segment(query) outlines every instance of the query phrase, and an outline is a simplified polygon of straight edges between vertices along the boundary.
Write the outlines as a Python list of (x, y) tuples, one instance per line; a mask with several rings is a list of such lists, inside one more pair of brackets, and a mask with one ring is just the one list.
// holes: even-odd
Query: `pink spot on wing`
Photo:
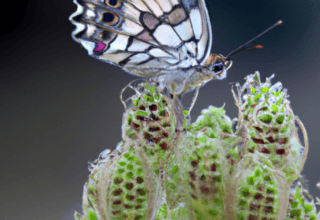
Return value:
[(145, 31), (139, 35), (138, 38), (144, 40), (149, 41), (153, 41), (153, 39), (147, 31)]
[(144, 14), (142, 19), (145, 25), (151, 30), (153, 30), (160, 22), (156, 17), (151, 14), (147, 13), (145, 14)]
[(96, 46), (94, 50), (94, 53), (97, 55), (101, 54), (102, 51), (106, 48), (106, 44), (102, 43), (96, 43)]

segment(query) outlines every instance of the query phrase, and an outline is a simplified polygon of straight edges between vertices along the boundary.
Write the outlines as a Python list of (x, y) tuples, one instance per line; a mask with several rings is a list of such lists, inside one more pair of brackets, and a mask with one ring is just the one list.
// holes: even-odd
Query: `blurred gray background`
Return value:
[[(9, 24), (9, 28), (1, 27), (1, 54), (0, 89), (1, 93), (0, 124), (1, 201), (0, 208), (0, 219), (13, 220), (71, 220), (75, 210), (81, 211), (82, 188), (88, 176), (87, 162), (93, 160), (106, 148), (114, 148), (121, 139), (121, 122), (123, 107), (119, 99), (119, 94), (124, 85), (137, 78), (124, 73), (121, 69), (90, 58), (85, 50), (71, 39), (70, 33), (74, 28), (68, 20), (69, 15), (75, 11), (76, 7), (71, 0), (43, 1), (42, 0), (12, 2), (13, 6), (6, 8), (12, 15), (2, 19), (3, 23)], [(201, 110), (209, 105), (222, 106), (225, 102), (227, 113), (232, 119), (238, 115), (231, 92), (230, 82), (243, 82), (246, 75), (259, 70), (263, 79), (275, 73), (276, 77), (273, 82), (280, 81), (288, 88), (294, 112), (303, 122), (308, 132), (310, 147), (308, 158), (303, 173), (306, 178), (312, 195), (320, 197), (320, 192), (315, 185), (320, 179), (320, 116), (320, 77), (319, 73), (320, 65), (320, 0), (293, 1), (289, 0), (271, 0), (267, 1), (245, 0), (228, 0), (224, 1), (207, 0), (213, 31), (213, 43), (212, 52), (225, 55), (253, 37), (280, 19), (284, 21), (283, 25), (275, 29), (252, 44), (262, 44), (266, 49), (242, 53), (233, 58), (234, 64), (226, 80), (210, 82), (203, 87), (192, 114), (194, 121)]]

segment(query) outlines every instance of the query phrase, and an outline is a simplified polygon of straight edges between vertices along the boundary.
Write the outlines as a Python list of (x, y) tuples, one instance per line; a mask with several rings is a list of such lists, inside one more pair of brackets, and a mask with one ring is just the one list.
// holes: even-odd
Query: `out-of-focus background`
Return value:
[[(1, 46), (0, 85), (1, 98), (0, 117), (0, 161), (1, 165), (0, 192), (1, 197), (0, 212), (0, 219), (13, 220), (71, 220), (75, 210), (81, 211), (82, 188), (88, 176), (87, 162), (93, 160), (106, 148), (114, 148), (121, 139), (121, 121), (124, 108), (119, 99), (119, 93), (124, 86), (136, 78), (115, 67), (89, 57), (84, 49), (70, 38), (74, 27), (68, 20), (69, 15), (75, 11), (76, 7), (71, 0), (43, 1), (35, 0), (14, 2), (5, 9), (11, 12), (10, 16), (3, 14), (0, 41)], [(303, 173), (308, 183), (312, 195), (320, 197), (320, 191), (315, 185), (320, 179), (320, 86), (320, 0), (293, 1), (289, 0), (278, 1), (234, 0), (225, 1), (207, 0), (213, 31), (213, 43), (212, 52), (225, 55), (253, 37), (280, 19), (284, 21), (283, 25), (275, 29), (252, 44), (262, 44), (266, 49), (242, 53), (233, 58), (234, 64), (226, 80), (210, 82), (203, 87), (192, 114), (194, 121), (203, 108), (211, 104), (219, 107), (226, 103), (227, 114), (232, 118), (237, 117), (237, 110), (231, 92), (230, 82), (244, 82), (243, 77), (259, 69), (263, 80), (275, 72), (276, 76), (273, 82), (280, 81), (289, 92), (294, 112), (303, 122), (308, 132), (310, 147), (308, 158)]]

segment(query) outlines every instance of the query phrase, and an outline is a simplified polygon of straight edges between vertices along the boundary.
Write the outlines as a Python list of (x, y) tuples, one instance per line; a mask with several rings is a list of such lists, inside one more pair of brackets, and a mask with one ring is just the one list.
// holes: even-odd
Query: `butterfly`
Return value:
[(70, 17), (71, 22), (77, 26), (72, 35), (74, 40), (82, 44), (90, 55), (103, 61), (119, 66), (133, 75), (153, 79), (169, 89), (172, 94), (180, 94), (204, 84), (213, 79), (224, 79), (227, 75), (227, 70), (232, 66), (232, 61), (221, 55), (211, 54), (212, 32), (208, 12), (204, 0), (73, 0), (78, 7), (77, 11)]
[(259, 35), (226, 56), (211, 53), (212, 39), (212, 30), (208, 12), (204, 0), (74, 0), (78, 10), (70, 16), (70, 20), (76, 27), (72, 34), (73, 39), (81, 44), (88, 52), (90, 56), (122, 68), (130, 74), (146, 78), (158, 84), (158, 88), (167, 90), (172, 97), (178, 97), (196, 88), (196, 94), (192, 102), (191, 110), (199, 92), (199, 88), (207, 82), (214, 79), (222, 80), (227, 77), (227, 70), (233, 65), (230, 57), (242, 51), (261, 48), (260, 45), (250, 48), (245, 48), (246, 45), (282, 22), (280, 21)]

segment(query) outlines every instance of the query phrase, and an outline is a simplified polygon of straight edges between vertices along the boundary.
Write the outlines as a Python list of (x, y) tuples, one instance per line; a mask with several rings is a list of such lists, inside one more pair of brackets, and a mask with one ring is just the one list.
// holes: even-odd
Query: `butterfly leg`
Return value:
[(191, 106), (189, 108), (188, 114), (186, 116), (190, 121), (191, 119), (190, 117), (191, 111), (193, 108), (197, 99), (199, 94), (200, 86), (198, 86), (197, 88), (196, 86), (196, 91), (194, 96), (192, 100)]

